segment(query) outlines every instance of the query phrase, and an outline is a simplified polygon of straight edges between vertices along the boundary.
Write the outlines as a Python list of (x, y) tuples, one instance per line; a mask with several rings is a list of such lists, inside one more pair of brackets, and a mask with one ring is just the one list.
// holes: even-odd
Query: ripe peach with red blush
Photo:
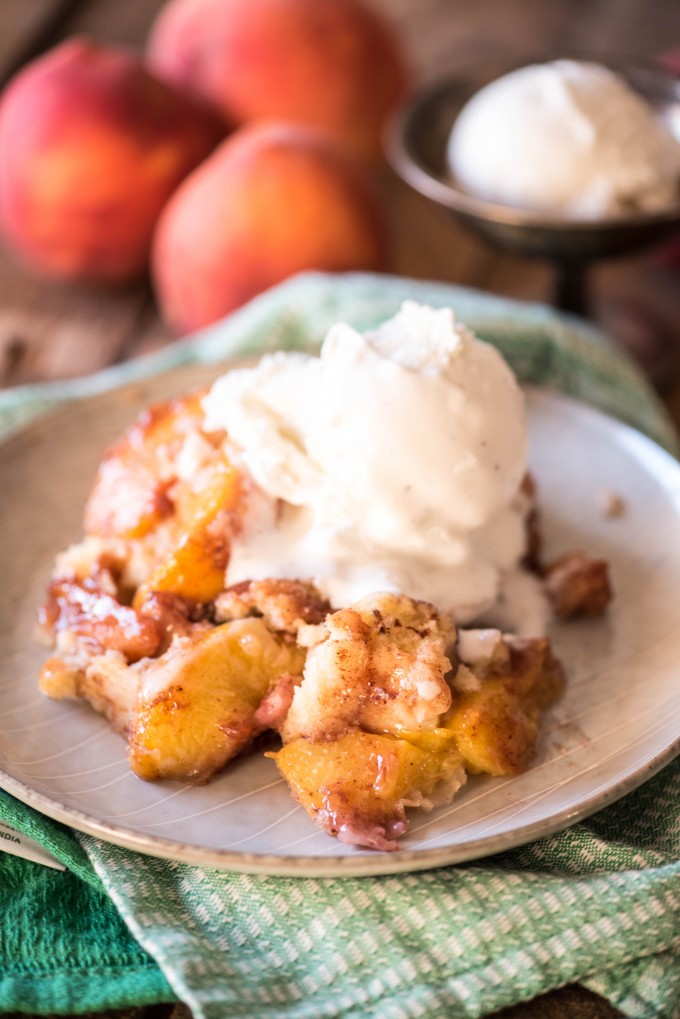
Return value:
[(221, 108), (228, 123), (237, 125), (251, 120), (276, 119), (302, 123), (325, 131), (356, 157), (373, 160), (380, 156), (382, 126), (405, 90), (406, 73), (398, 42), (390, 25), (362, 0), (171, 0), (163, 8), (153, 28), (148, 49), (149, 64), (158, 75), (197, 92)]
[(152, 264), (157, 296), (165, 318), (181, 333), (212, 323), (267, 288), (302, 270), (380, 270), (386, 267), (386, 231), (380, 207), (367, 181), (354, 165), (317, 133), (287, 123), (244, 127), (221, 145), (178, 189), (162, 213), (154, 241)]
[(79, 38), (64, 43), (26, 66), (9, 84), (0, 101), (0, 225), (9, 245), (34, 269), (57, 278), (119, 282), (139, 276), (146, 270), (152, 234), (159, 212), (177, 185), (212, 150), (224, 133), (223, 121), (203, 103), (148, 73), (139, 57), (130, 52)]

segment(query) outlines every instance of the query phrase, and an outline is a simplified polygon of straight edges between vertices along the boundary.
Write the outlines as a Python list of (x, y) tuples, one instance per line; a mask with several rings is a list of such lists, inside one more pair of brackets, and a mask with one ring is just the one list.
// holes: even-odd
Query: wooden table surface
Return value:
[[(416, 83), (423, 84), (450, 73), (467, 73), (484, 64), (516, 63), (581, 52), (619, 53), (650, 59), (675, 48), (680, 52), (680, 2), (674, 0), (471, 0), (370, 0), (395, 26), (402, 37)], [(0, 249), (0, 385), (8, 386), (87, 373), (156, 349), (174, 338), (158, 317), (150, 287), (142, 285), (115, 292), (42, 283), (15, 264), (9, 254)], [(385, 170), (380, 179), (393, 230), (393, 271), (404, 275), (450, 281), (526, 300), (551, 300), (551, 271), (542, 263), (516, 258), (488, 247)], [(621, 343), (642, 354), (661, 382), (663, 399), (680, 426), (680, 242), (673, 261), (667, 249), (596, 267), (591, 276), (592, 316)], [(89, 34), (107, 41), (142, 46), (148, 28), (164, 0), (0, 0), (0, 84), (28, 60), (58, 41), (75, 34)], [(538, 1019), (542, 1017), (597, 1019), (619, 1015), (604, 1002), (578, 988), (567, 988), (529, 1004), (499, 1013), (497, 1019)], [(180, 1019), (189, 1015), (184, 1006), (118, 1012), (124, 1019)]]

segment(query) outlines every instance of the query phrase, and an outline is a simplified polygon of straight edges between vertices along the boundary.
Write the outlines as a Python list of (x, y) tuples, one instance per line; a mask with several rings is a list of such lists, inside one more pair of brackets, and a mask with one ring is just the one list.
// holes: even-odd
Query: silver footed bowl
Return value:
[[(446, 164), (447, 140), (456, 117), (469, 98), (489, 81), (513, 68), (505, 67), (502, 72), (442, 81), (420, 91), (403, 107), (391, 124), (386, 141), (388, 159), (400, 177), (416, 190), (455, 215), (461, 222), (494, 243), (521, 255), (550, 259), (567, 273), (576, 273), (588, 262), (630, 253), (665, 240), (680, 232), (680, 186), (676, 205), (667, 209), (651, 212), (632, 210), (624, 215), (599, 219), (585, 219), (554, 215), (489, 202), (476, 197), (456, 184)], [(680, 81), (652, 67), (610, 65), (642, 95), (668, 124), (680, 124)]]

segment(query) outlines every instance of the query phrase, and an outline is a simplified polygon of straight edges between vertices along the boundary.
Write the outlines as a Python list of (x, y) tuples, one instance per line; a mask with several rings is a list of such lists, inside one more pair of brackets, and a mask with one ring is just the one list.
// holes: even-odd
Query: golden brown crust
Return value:
[(197, 636), (211, 626), (205, 618), (205, 607), (189, 601), (169, 592), (154, 592), (147, 595), (139, 611), (143, 617), (154, 620), (159, 626), (161, 633), (158, 653), (162, 654), (170, 645), (175, 637)]
[(568, 619), (579, 616), (597, 616), (603, 613), (612, 599), (612, 592), (607, 561), (594, 559), (581, 552), (572, 552), (562, 556), (547, 567), (544, 574), (544, 584), (554, 612), (560, 619)]
[(331, 610), (330, 604), (311, 583), (298, 580), (274, 579), (266, 579), (258, 581), (245, 581), (229, 588), (215, 600), (215, 617), (221, 622), (253, 616), (261, 616), (273, 630), (296, 634), (302, 626), (320, 624)]
[(378, 594), (361, 600), (351, 607), (332, 613), (325, 621), (326, 638), (309, 649), (302, 683), (297, 687), (282, 732), (286, 741), (299, 737), (314, 740), (334, 740), (356, 727), (375, 732), (394, 732), (405, 729), (418, 731), (434, 727), (451, 702), (451, 693), (445, 677), (452, 667), (446, 653), (455, 636), (455, 627), (430, 604), (394, 594)]

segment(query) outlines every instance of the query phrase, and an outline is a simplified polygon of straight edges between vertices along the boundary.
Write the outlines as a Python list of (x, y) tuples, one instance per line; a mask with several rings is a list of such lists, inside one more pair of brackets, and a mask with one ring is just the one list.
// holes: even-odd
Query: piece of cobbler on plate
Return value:
[(104, 456), (85, 510), (84, 540), (58, 555), (40, 612), (40, 633), (54, 651), (41, 670), (40, 689), (51, 698), (83, 698), (126, 738), (129, 766), (142, 779), (205, 783), (266, 731), (280, 739), (279, 749), (267, 752), (314, 823), (344, 842), (391, 851), (408, 828), (407, 807), (430, 809), (448, 803), (470, 775), (516, 776), (531, 765), (542, 716), (563, 690), (564, 674), (544, 632), (551, 612), (563, 617), (601, 613), (611, 599), (606, 564), (575, 552), (543, 568), (535, 488), (527, 469), (523, 394), (499, 353), (456, 322), (450, 310), (422, 308), (407, 302), (396, 317), (365, 336), (344, 325), (332, 328), (318, 357), (278, 354), (221, 377), (211, 389), (148, 408)]

